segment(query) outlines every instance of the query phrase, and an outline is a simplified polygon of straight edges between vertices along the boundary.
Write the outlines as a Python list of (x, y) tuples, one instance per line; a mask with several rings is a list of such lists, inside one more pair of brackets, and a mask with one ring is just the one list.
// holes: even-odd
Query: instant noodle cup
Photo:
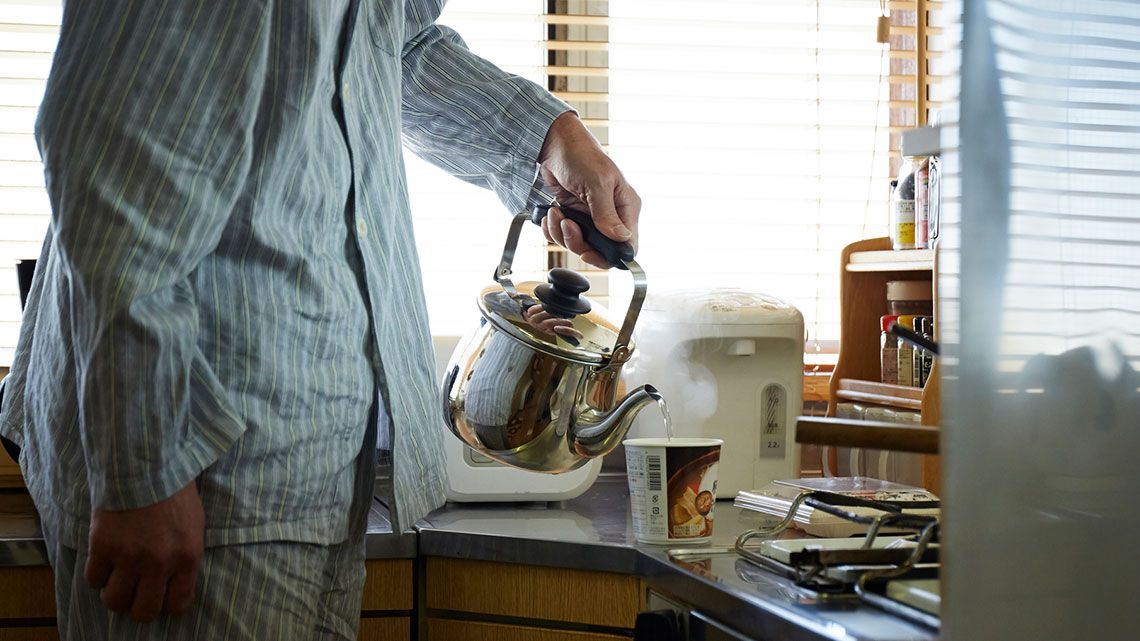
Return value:
[(634, 531), (637, 541), (653, 544), (702, 543), (711, 539), (713, 527), (717, 477), (722, 440), (707, 438), (644, 438), (624, 440)]

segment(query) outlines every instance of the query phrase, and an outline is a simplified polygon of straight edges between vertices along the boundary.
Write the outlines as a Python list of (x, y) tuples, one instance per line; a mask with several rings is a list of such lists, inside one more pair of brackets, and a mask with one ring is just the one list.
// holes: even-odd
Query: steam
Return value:
[[(699, 306), (670, 304), (675, 301), (688, 300), (708, 294), (700, 292), (674, 292), (655, 296), (651, 293), (634, 335), (635, 353), (622, 370), (627, 390), (643, 384), (653, 384), (665, 399), (672, 417), (675, 435), (689, 435), (692, 426), (702, 424), (716, 413), (718, 402), (717, 384), (713, 372), (699, 360), (694, 352), (708, 350), (707, 334), (700, 332), (700, 324), (685, 321), (694, 320)], [(657, 412), (641, 412), (631, 428), (629, 436), (637, 438), (663, 437), (665, 433), (663, 419)]]

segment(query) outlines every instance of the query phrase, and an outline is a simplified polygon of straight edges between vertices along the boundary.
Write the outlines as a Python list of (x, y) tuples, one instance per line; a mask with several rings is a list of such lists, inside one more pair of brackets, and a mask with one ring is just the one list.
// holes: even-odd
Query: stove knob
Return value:
[(662, 610), (642, 612), (637, 615), (634, 631), (634, 641), (684, 641), (684, 636), (681, 619), (676, 611), (666, 609)]

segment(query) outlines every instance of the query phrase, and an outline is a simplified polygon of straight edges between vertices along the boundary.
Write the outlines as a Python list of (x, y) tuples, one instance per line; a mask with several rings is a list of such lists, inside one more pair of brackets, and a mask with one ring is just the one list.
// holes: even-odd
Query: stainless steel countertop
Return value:
[(633, 535), (625, 476), (602, 476), (587, 493), (575, 500), (553, 504), (451, 504), (434, 513), (418, 526), (420, 555), (484, 560), (631, 574), (643, 577), (651, 589), (689, 605), (710, 617), (757, 638), (812, 641), (825, 640), (928, 641), (938, 638), (935, 631), (907, 622), (856, 600), (820, 601), (815, 594), (796, 587), (793, 582), (749, 564), (734, 553), (726, 553), (740, 533), (767, 521), (760, 515), (734, 507), (730, 502), (722, 501), (717, 504), (713, 540), (705, 546), (687, 548), (675, 558), (674, 549), (637, 543)]
[[(790, 581), (750, 565), (735, 555), (718, 551), (730, 547), (738, 534), (765, 521), (763, 517), (722, 502), (717, 505), (714, 538), (708, 546), (687, 548), (680, 558), (668, 548), (637, 543), (633, 536), (625, 476), (603, 476), (586, 494), (572, 501), (550, 504), (449, 504), (418, 524), (417, 532), (393, 536), (387, 510), (377, 501), (369, 514), (367, 554), (370, 559), (402, 559), (424, 555), (611, 572), (642, 576), (650, 588), (674, 600), (682, 601), (710, 617), (757, 638), (777, 638), (792, 641), (933, 641), (938, 634), (856, 601), (819, 601), (813, 593), (801, 590)], [(0, 566), (46, 565), (46, 551), (30, 501), (24, 493), (0, 492)]]

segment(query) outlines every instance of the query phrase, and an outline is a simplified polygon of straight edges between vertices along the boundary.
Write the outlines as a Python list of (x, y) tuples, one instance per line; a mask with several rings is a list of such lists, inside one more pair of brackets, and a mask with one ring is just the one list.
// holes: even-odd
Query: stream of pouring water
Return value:
[(672, 420), (665, 399), (661, 397), (657, 399), (659, 407), (663, 416), (667, 440), (671, 441), (673, 437)]

